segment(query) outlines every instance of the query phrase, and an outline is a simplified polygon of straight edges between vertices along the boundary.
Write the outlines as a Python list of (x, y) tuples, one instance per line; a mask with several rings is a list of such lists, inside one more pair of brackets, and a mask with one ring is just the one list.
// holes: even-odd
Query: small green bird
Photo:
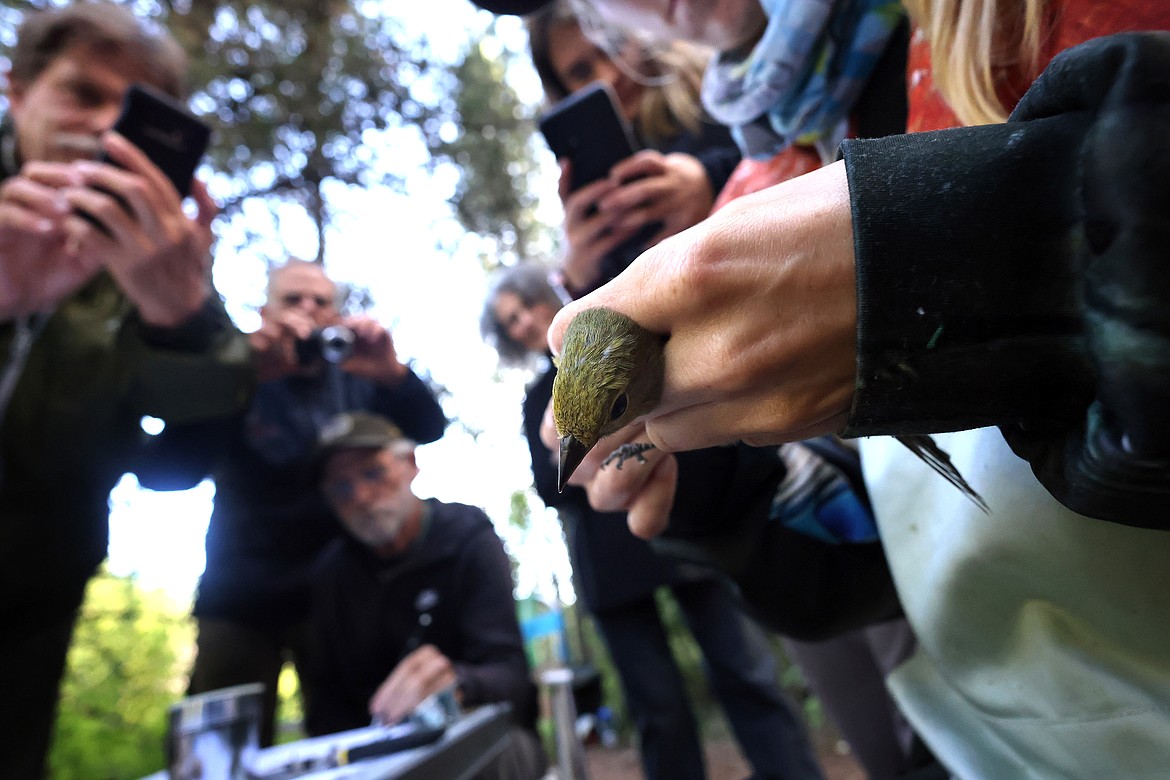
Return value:
[(553, 413), (560, 440), (558, 483), (561, 491), (571, 475), (598, 440), (619, 430), (656, 406), (662, 394), (665, 370), (663, 346), (667, 337), (650, 332), (625, 315), (604, 307), (585, 309), (571, 321), (565, 333), (552, 391)]
[[(619, 430), (656, 407), (663, 391), (665, 370), (664, 346), (668, 337), (653, 333), (625, 315), (603, 306), (581, 311), (570, 323), (565, 332), (552, 391), (553, 414), (560, 440), (558, 484), (561, 491), (572, 474), (600, 439)], [(947, 455), (929, 435), (901, 435), (895, 437), (986, 512), (990, 512), (987, 504), (963, 477)], [(619, 450), (611, 456), (619, 462), (654, 446), (647, 443)]]

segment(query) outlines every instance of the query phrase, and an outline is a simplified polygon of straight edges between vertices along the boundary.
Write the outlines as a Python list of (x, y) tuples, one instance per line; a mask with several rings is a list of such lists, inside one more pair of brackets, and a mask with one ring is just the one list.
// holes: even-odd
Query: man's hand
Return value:
[(295, 309), (283, 311), (275, 317), (263, 316), (259, 329), (249, 334), (249, 342), (252, 349), (258, 381), (265, 382), (292, 375), (305, 373), (305, 367), (300, 364), (296, 348), (296, 342), (309, 338), (316, 326), (312, 318), (304, 312)]
[(112, 131), (102, 138), (103, 146), (118, 166), (83, 160), (73, 164), (81, 184), (62, 191), (71, 208), (89, 214), (103, 226), (104, 230), (75, 215), (66, 222), (70, 241), (79, 255), (99, 262), (106, 267), (147, 324), (163, 327), (177, 327), (200, 309), (209, 295), (210, 248), (212, 243), (211, 224), (217, 210), (205, 187), (198, 181), (193, 182), (192, 195), (199, 209), (194, 220), (184, 213), (180, 196), (166, 176), (136, 146)]
[(398, 360), (392, 337), (389, 331), (370, 316), (357, 316), (344, 319), (341, 323), (352, 330), (355, 337), (352, 355), (340, 365), (346, 372), (369, 379), (380, 384), (392, 386), (398, 384), (410, 370)]
[(80, 182), (70, 166), (57, 163), (28, 163), (21, 172), (0, 184), (0, 321), (50, 309), (89, 281), (101, 268), (101, 262), (94, 257), (76, 254), (68, 251), (65, 224), (70, 215), (69, 205), (61, 194), (61, 188)]
[(851, 214), (843, 163), (838, 163), (731, 203), (708, 219), (648, 250), (613, 282), (560, 310), (550, 330), (550, 345), (559, 353), (567, 324), (583, 309), (602, 306), (621, 312), (652, 332), (670, 334), (665, 346), (665, 382), (659, 406), (645, 417), (648, 439), (666, 452), (696, 449), (739, 441), (759, 446), (803, 439), (842, 430), (851, 405), (855, 382), (856, 296)]
[(370, 713), (374, 720), (387, 724), (397, 723), (431, 695), (455, 685), (457, 681), (454, 667), (450, 660), (432, 645), (424, 645), (409, 654), (397, 665), (371, 698), (369, 705)]

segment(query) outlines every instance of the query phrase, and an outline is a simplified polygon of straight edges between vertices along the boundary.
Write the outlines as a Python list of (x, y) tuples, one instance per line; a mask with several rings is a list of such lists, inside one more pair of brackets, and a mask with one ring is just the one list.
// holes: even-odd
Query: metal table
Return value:
[[(482, 706), (461, 716), (448, 726), (444, 734), (431, 744), (331, 769), (284, 775), (302, 780), (435, 780), (465, 780), (483, 769), (503, 748), (511, 730), (510, 707), (506, 704), (491, 704)], [(260, 750), (255, 767), (263, 771), (286, 765), (293, 765), (327, 753), (335, 747), (347, 747), (369, 741), (377, 736), (378, 728), (372, 727), (306, 739)], [(168, 780), (168, 773), (164, 770), (142, 780)], [(228, 780), (218, 778), (206, 780)]]

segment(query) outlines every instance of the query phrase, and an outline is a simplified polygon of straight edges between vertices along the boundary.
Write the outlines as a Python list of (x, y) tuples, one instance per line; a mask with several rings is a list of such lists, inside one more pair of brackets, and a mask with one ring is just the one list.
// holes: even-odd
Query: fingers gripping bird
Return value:
[[(653, 333), (625, 315), (604, 307), (583, 310), (570, 322), (564, 336), (552, 393), (554, 418), (560, 440), (558, 485), (561, 490), (586, 455), (600, 439), (619, 430), (656, 407), (662, 395), (665, 372), (665, 336)], [(985, 511), (989, 511), (983, 499), (964, 479), (945, 452), (927, 435), (909, 435), (895, 437)], [(654, 445), (644, 444), (635, 446), (633, 453), (637, 454)], [(620, 463), (628, 454), (614, 454)]]

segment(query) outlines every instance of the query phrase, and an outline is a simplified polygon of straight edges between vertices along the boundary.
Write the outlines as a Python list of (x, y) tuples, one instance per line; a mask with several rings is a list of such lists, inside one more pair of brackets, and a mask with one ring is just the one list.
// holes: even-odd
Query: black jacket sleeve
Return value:
[(460, 584), (459, 623), (463, 636), (463, 655), (453, 661), (464, 706), (503, 701), (511, 702), (514, 719), (520, 724), (531, 725), (535, 719), (535, 688), (531, 679), (515, 610), (513, 577), (509, 560), (501, 542), (493, 531), (487, 530), (467, 545), (458, 563)]
[(375, 410), (395, 421), (407, 437), (419, 444), (431, 443), (441, 438), (448, 422), (432, 390), (412, 370), (395, 386), (379, 385), (375, 393)]
[(177, 328), (161, 328), (148, 325), (132, 315), (143, 342), (153, 348), (181, 353), (205, 352), (214, 348), (215, 342), (229, 335), (237, 339), (242, 353), (242, 374), (247, 376), (246, 390), (241, 394), (237, 412), (196, 422), (168, 424), (161, 434), (154, 436), (142, 434), (129, 469), (135, 473), (143, 487), (154, 490), (186, 490), (198, 484), (210, 473), (219, 454), (227, 444), (255, 388), (256, 382), (244, 336), (233, 325), (219, 296), (213, 293), (198, 312)]
[(1170, 311), (1170, 157), (1165, 146), (1170, 130), (1170, 33), (1132, 33), (1093, 40), (1056, 57), (1005, 124), (845, 142), (843, 148), (852, 202), (857, 259), (858, 319), (857, 390), (847, 435), (925, 433), (997, 425), (1052, 495), (1077, 512), (1131, 524), (1166, 527), (1170, 522)]
[(143, 436), (143, 443), (137, 453), (133, 470), (143, 488), (159, 491), (187, 490), (194, 487), (212, 473), (218, 459), (227, 447), (234, 433), (242, 425), (239, 414), (193, 424), (169, 426), (156, 436)]

